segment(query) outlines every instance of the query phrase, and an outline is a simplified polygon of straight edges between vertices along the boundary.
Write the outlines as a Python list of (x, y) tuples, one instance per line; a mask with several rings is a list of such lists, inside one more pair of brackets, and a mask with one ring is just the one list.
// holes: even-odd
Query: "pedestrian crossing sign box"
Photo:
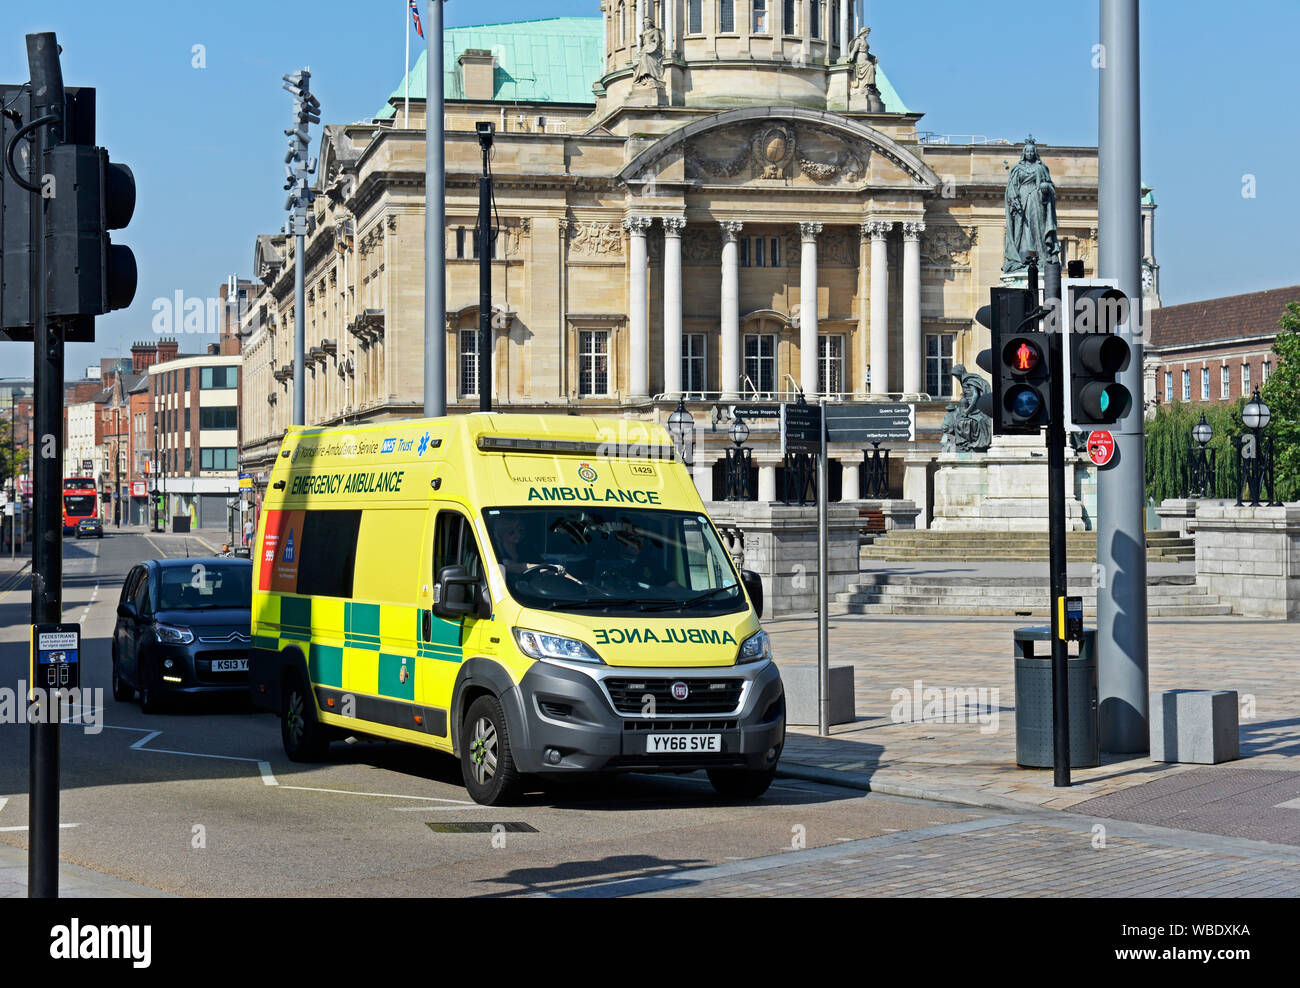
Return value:
[(79, 624), (70, 623), (31, 624), (30, 682), (33, 689), (73, 689), (80, 687), (80, 651), (81, 629)]

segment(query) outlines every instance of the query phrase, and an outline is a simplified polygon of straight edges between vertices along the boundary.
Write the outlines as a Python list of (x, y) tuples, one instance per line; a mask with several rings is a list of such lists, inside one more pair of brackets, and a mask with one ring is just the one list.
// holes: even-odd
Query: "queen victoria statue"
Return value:
[(1005, 253), (1003, 272), (1009, 274), (1023, 273), (1027, 268), (1030, 254), (1036, 252), (1042, 264), (1055, 256), (1058, 249), (1057, 232), (1056, 191), (1048, 168), (1038, 155), (1036, 145), (1031, 135), (1025, 143), (1021, 159), (1010, 171), (1005, 194), (1006, 226)]

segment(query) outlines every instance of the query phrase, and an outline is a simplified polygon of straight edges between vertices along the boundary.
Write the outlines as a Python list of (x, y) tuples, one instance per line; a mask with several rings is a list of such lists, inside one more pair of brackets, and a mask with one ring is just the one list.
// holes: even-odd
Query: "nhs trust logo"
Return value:
[(383, 454), (387, 454), (393, 452), (396, 447), (397, 441), (395, 437), (384, 439), (380, 452)]

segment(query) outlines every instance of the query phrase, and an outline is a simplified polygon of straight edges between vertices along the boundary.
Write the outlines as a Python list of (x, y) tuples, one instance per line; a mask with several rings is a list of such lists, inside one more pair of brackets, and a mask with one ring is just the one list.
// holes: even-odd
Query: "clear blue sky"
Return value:
[[(283, 157), (290, 98), (280, 87), (280, 74), (309, 64), (326, 123), (366, 119), (401, 80), (406, 0), (266, 0), (197, 4), (141, 0), (49, 0), (33, 15), (34, 5), (9, 5), (0, 53), (0, 80), (17, 83), (28, 77), (22, 36), (28, 31), (55, 30), (62, 45), (65, 82), (99, 88), (98, 141), (134, 170), (140, 194), (135, 219), (116, 239), (135, 249), (141, 282), (132, 308), (98, 320), (100, 344), (69, 348), (68, 375), (151, 334), (152, 301), (179, 291), (198, 297), (212, 296), (228, 274), (250, 275), (254, 236), (283, 224)], [(1300, 35), (1300, 5), (1293, 0), (1251, 0), (1232, 6), (1207, 0), (1143, 0), (1143, 176), (1157, 189), (1157, 252), (1166, 304), (1300, 283), (1293, 230), (1300, 227), (1294, 172), (1300, 155), (1294, 39)], [(1030, 131), (1045, 143), (1096, 145), (1097, 77), (1090, 63), (1098, 19), (1096, 0), (1067, 4), (1013, 3), (996, 0), (867, 0), (874, 50), (908, 106), (925, 114), (923, 129), (1021, 140)], [(598, 0), (447, 0), (448, 26), (554, 16), (598, 14)], [(30, 345), (0, 345), (0, 361), (11, 375), (30, 368)], [(1242, 198), (1243, 175), (1255, 175), (1257, 198)], [(206, 69), (190, 67), (196, 43), (206, 47)], [(183, 348), (196, 351), (205, 337), (185, 337)]]

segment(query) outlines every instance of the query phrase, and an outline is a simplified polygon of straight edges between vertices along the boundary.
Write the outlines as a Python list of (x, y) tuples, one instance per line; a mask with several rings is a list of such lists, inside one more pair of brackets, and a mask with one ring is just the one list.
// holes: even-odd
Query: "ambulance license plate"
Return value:
[(647, 737), (647, 754), (675, 753), (686, 754), (693, 753), (721, 753), (721, 734), (652, 734)]
[(211, 670), (214, 672), (231, 672), (248, 671), (248, 661), (245, 657), (240, 659), (215, 659), (211, 661)]

